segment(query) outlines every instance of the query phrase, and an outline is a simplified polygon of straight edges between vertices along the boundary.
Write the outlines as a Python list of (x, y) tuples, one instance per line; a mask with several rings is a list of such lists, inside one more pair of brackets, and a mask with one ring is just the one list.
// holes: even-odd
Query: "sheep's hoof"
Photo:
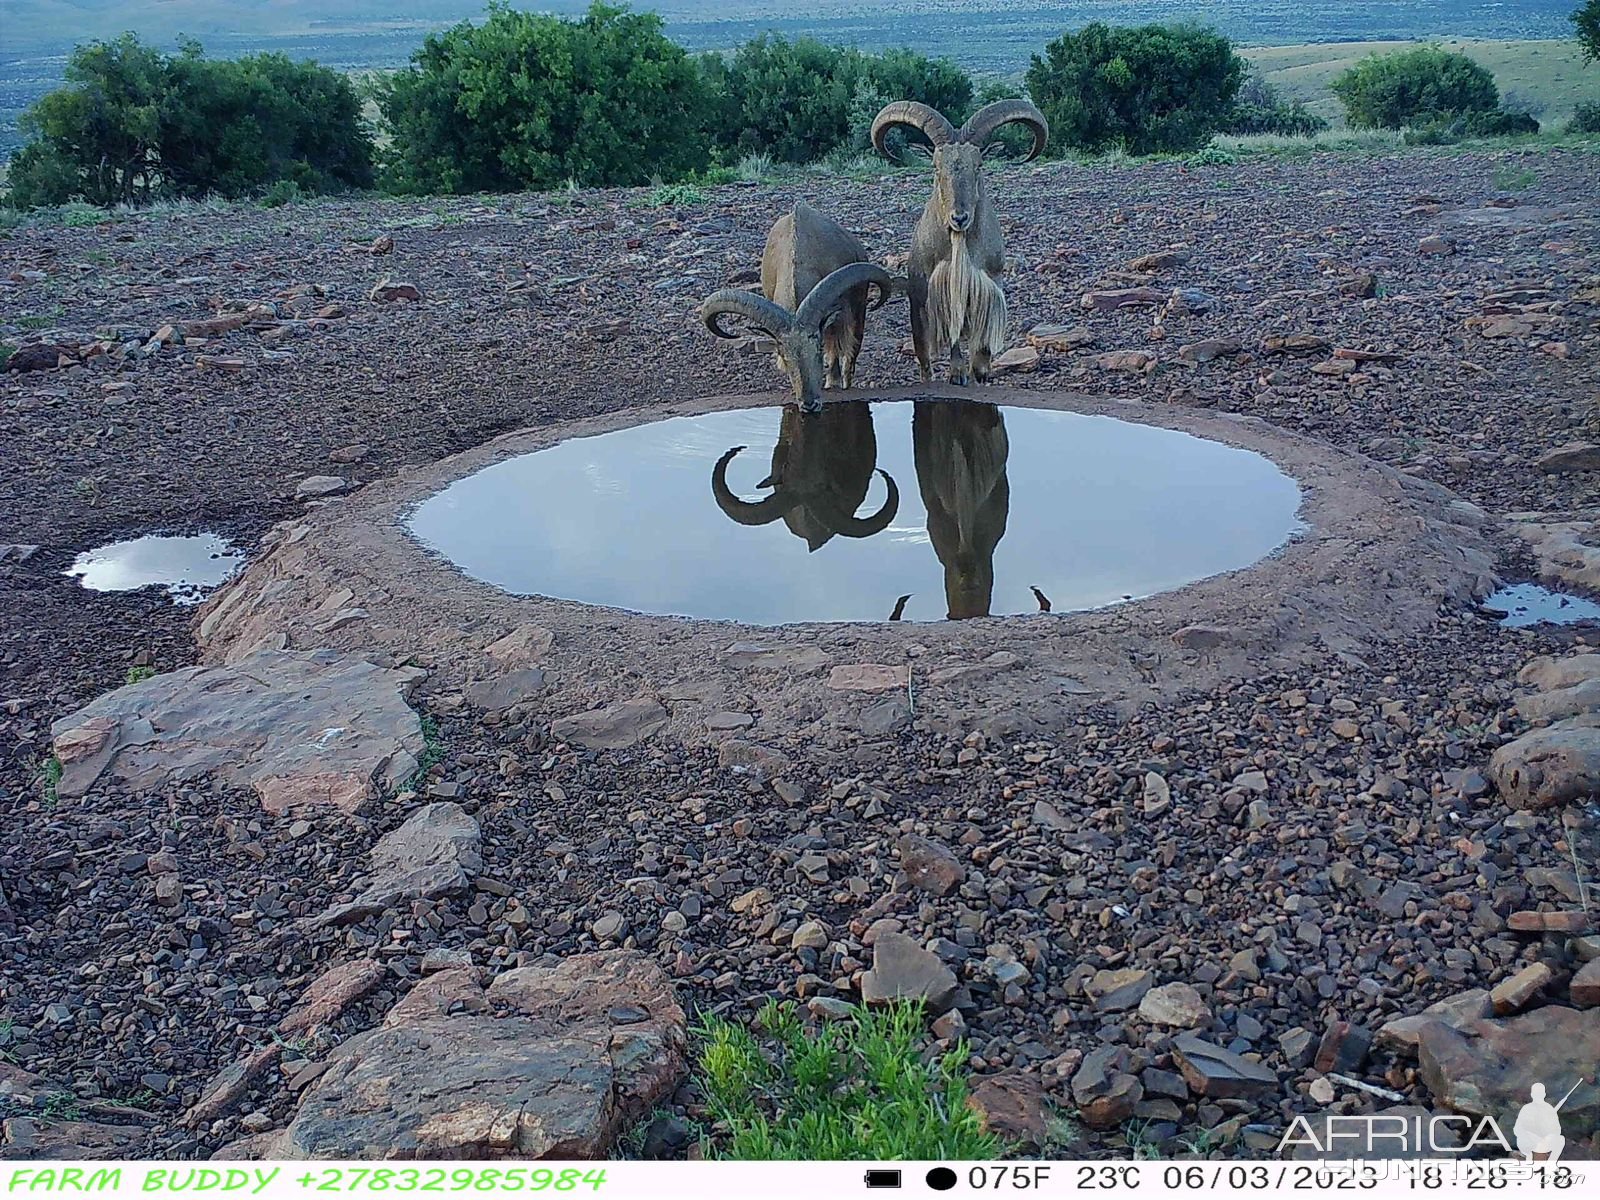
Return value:
[(812, 415), (821, 413), (823, 409), (823, 405), (820, 400), (804, 401), (800, 405), (800, 410), (803, 414)]

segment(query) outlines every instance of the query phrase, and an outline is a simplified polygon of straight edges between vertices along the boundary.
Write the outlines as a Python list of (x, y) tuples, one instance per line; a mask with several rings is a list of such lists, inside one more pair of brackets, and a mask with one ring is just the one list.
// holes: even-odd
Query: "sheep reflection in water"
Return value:
[[(877, 448), (870, 405), (865, 401), (844, 401), (826, 405), (819, 414), (803, 414), (795, 405), (784, 408), (769, 475), (757, 486), (772, 489), (771, 494), (753, 502), (739, 498), (726, 480), (728, 465), (744, 447), (734, 447), (721, 456), (712, 472), (712, 491), (721, 510), (741, 525), (764, 525), (781, 518), (792, 533), (803, 540), (813, 553), (836, 535), (863, 539), (886, 529), (898, 511), (899, 493), (894, 479), (876, 467)], [(857, 517), (875, 472), (883, 477), (889, 493), (879, 511), (870, 517)]]
[(957, 620), (989, 615), (992, 601), (995, 549), (1006, 531), (1010, 494), (1006, 470), (1009, 446), (1003, 415), (998, 407), (980, 401), (916, 401), (913, 416), (913, 450), (920, 492), (927, 514), (927, 530), (943, 569), (948, 619)]
[[(814, 552), (836, 535), (864, 539), (887, 528), (898, 511), (899, 493), (894, 479), (876, 467), (877, 449), (869, 403), (862, 401), (829, 403), (819, 415), (803, 415), (793, 406), (784, 409), (770, 475), (759, 485), (772, 493), (756, 501), (738, 498), (727, 483), (728, 464), (744, 447), (733, 447), (719, 459), (712, 473), (712, 491), (722, 511), (742, 525), (764, 525), (779, 519)], [(994, 582), (994, 551), (1006, 531), (1010, 494), (1006, 471), (1009, 447), (1003, 414), (995, 405), (965, 400), (916, 401), (912, 424), (914, 462), (930, 540), (943, 567), (948, 619), (957, 620), (990, 615)], [(876, 514), (857, 517), (875, 472), (885, 479), (888, 495)], [(900, 596), (888, 620), (899, 620), (909, 596)], [(1040, 597), (1041, 610), (1048, 611), (1048, 601)]]

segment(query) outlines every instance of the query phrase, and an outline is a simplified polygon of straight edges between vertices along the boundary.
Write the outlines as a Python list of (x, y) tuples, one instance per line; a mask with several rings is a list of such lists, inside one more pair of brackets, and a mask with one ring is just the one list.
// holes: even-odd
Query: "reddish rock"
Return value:
[(375, 959), (359, 959), (328, 969), (306, 989), (296, 1007), (278, 1023), (277, 1030), (281, 1035), (292, 1036), (328, 1023), (340, 1016), (347, 1008), (375, 990), (387, 975), (386, 968)]
[(964, 882), (966, 872), (957, 857), (945, 846), (914, 834), (907, 834), (897, 842), (901, 869), (913, 885), (937, 897), (947, 896)]
[(1006, 1142), (1034, 1149), (1044, 1146), (1047, 1139), (1043, 1086), (1039, 1076), (1016, 1071), (1007, 1071), (975, 1080), (967, 1101), (968, 1106), (978, 1117), (984, 1131), (995, 1134)]
[(1021, 346), (1006, 350), (992, 360), (991, 365), (995, 376), (1016, 373), (1030, 373), (1038, 369), (1041, 359), (1040, 351), (1034, 346)]
[(1107, 1044), (1089, 1052), (1072, 1078), (1071, 1091), (1080, 1119), (1092, 1129), (1110, 1129), (1130, 1118), (1143, 1097), (1143, 1086), (1139, 1079), (1128, 1072), (1129, 1058), (1126, 1048)]
[(1580, 1008), (1592, 1008), (1600, 1005), (1600, 959), (1594, 959), (1585, 964), (1573, 977), (1569, 986), (1569, 998), (1574, 1005)]
[(375, 286), (369, 296), (370, 300), (386, 303), (404, 301), (413, 302), (420, 301), (422, 297), (420, 291), (414, 284), (402, 282), (398, 283), (385, 280)]
[(484, 987), (473, 970), (446, 971), (426, 978), (376, 1028), (345, 1041), (329, 1055), (326, 1070), (309, 1086), (289, 1127), (257, 1152), (286, 1158), (589, 1159), (605, 1156), (619, 1130), (635, 1125), (673, 1092), (686, 1074), (687, 1037), (684, 1014), (662, 969), (640, 954), (617, 951), (571, 957), (552, 967), (525, 967), (506, 972)]
[(1126, 307), (1152, 307), (1162, 302), (1166, 297), (1166, 293), (1157, 289), (1141, 287), (1135, 288), (1089, 291), (1082, 296), (1080, 306), (1083, 310), (1112, 311)]
[(1553, 1103), (1577, 1083), (1561, 1110), (1562, 1126), (1571, 1131), (1593, 1131), (1600, 1123), (1600, 1089), (1591, 1066), (1600, 1062), (1600, 1009), (1581, 1010), (1555, 1005), (1548, 1005), (1506, 1020), (1479, 1019), (1455, 1029), (1438, 1022), (1425, 1027), (1419, 1042), (1419, 1072), (1435, 1101), (1464, 1114), (1493, 1116), (1509, 1134), (1519, 1108), (1528, 1101), (1532, 1084), (1543, 1083)]
[(1589, 914), (1576, 910), (1563, 911), (1521, 911), (1511, 914), (1507, 921), (1507, 928), (1517, 932), (1544, 932), (1583, 933), (1589, 929), (1591, 922)]
[(1553, 971), (1542, 962), (1529, 965), (1491, 989), (1489, 996), (1494, 1012), (1498, 1015), (1504, 1015), (1524, 1008), (1553, 978)]

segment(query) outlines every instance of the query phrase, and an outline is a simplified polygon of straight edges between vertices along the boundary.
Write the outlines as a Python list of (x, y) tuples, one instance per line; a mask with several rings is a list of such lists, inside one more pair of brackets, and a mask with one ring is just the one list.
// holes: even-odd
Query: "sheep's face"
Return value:
[(937, 147), (933, 157), (935, 174), (934, 193), (947, 227), (952, 234), (964, 235), (970, 231), (975, 221), (982, 195), (982, 152), (978, 146), (961, 141)]
[(823, 336), (820, 328), (807, 329), (791, 329), (778, 342), (777, 353), (779, 364), (790, 379), (795, 400), (803, 412), (821, 411), (824, 382)]

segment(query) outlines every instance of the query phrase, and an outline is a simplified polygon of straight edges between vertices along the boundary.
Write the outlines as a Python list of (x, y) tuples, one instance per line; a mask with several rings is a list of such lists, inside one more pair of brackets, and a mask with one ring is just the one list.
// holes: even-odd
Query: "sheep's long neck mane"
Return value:
[(998, 283), (980, 266), (971, 253), (966, 235), (951, 233), (949, 256), (936, 265), (929, 280), (929, 317), (936, 342), (944, 346), (965, 340), (970, 350), (986, 346), (992, 354), (998, 354), (1004, 347), (1006, 319), (1006, 298)]

